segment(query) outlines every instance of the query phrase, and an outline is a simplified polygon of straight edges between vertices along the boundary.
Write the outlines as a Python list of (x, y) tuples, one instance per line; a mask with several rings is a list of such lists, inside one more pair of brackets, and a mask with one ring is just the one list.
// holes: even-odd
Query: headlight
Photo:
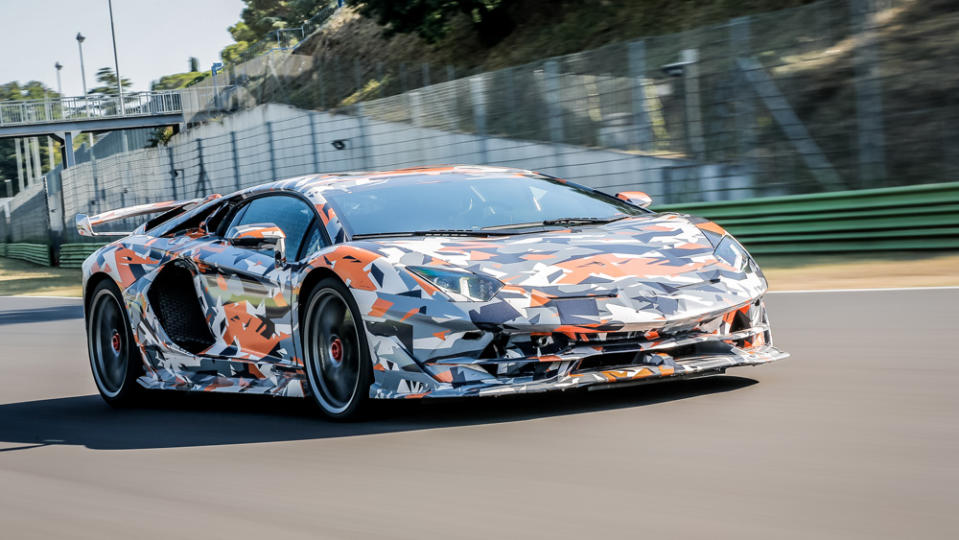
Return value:
[(749, 256), (743, 247), (732, 237), (727, 235), (723, 237), (719, 244), (714, 251), (714, 255), (720, 260), (740, 271), (743, 271), (749, 262)]
[(408, 270), (429, 282), (449, 295), (455, 301), (488, 301), (503, 287), (503, 283), (490, 277), (463, 270), (446, 269), (429, 267), (417, 267), (409, 266)]

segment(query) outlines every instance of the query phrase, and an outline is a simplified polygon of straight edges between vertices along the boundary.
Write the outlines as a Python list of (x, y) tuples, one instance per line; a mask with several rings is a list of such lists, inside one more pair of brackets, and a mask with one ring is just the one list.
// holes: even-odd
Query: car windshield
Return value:
[(376, 235), (437, 231), (479, 232), (483, 230), (506, 232), (515, 226), (517, 230), (527, 227), (610, 221), (648, 212), (642, 209), (606, 195), (548, 177), (504, 173), (498, 176), (430, 175), (389, 178), (341, 190), (335, 189), (322, 192), (353, 236)]

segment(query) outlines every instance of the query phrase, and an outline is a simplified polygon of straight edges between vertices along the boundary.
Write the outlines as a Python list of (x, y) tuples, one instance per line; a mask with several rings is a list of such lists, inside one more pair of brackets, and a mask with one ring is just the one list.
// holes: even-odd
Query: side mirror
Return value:
[(647, 208), (652, 204), (652, 198), (644, 192), (638, 191), (630, 191), (626, 192), (621, 192), (616, 194), (616, 197), (636, 206)]
[(273, 249), (277, 264), (286, 262), (285, 243), (286, 235), (279, 227), (271, 223), (258, 223), (233, 227), (227, 232), (225, 240), (233, 246), (255, 250), (262, 250)]

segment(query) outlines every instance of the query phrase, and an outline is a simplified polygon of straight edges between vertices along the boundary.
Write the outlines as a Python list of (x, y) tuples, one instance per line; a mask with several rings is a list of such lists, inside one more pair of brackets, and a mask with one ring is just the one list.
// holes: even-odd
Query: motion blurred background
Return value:
[[(0, 522), (4, 538), (168, 538), (174, 530), (212, 538), (633, 538), (955, 538), (959, 437), (955, 330), (959, 322), (959, 96), (959, 4), (954, 0), (353, 0), (97, 0), (5, 0), (1, 3), (0, 86), (0, 462)], [(148, 202), (199, 197), (300, 174), (466, 162), (527, 168), (575, 180), (610, 193), (637, 189), (653, 195), (653, 209), (703, 214), (732, 231), (758, 259), (771, 283), (768, 304), (776, 343), (793, 357), (760, 369), (648, 387), (508, 399), (389, 403), (366, 423), (323, 423), (297, 400), (167, 393), (139, 408), (112, 411), (97, 395), (86, 358), (83, 307), (78, 298), (12, 298), (8, 295), (80, 296), (80, 263), (101, 244), (76, 235), (73, 217)], [(111, 52), (111, 21), (115, 23), (117, 56)], [(86, 80), (80, 77), (79, 55), (86, 54)]]
[[(717, 220), (743, 241), (783, 287), (957, 284), (959, 237), (958, 129), (959, 101), (954, 90), (959, 74), (959, 13), (951, 0), (724, 0), (654, 1), (436, 0), (326, 2), (322, 0), (246, 1), (230, 5), (242, 10), (213, 70), (185, 57), (186, 73), (158, 74), (146, 90), (107, 67), (89, 69), (97, 81), (85, 96), (67, 98), (38, 81), (0, 85), (0, 227), (0, 255), (63, 268), (75, 267), (98, 245), (76, 235), (72, 218), (134, 204), (228, 192), (274, 179), (321, 172), (388, 169), (438, 163), (472, 163), (527, 168), (571, 179), (611, 193), (638, 189), (652, 195), (655, 209), (690, 212)], [(65, 147), (48, 136), (70, 120), (95, 131), (91, 121), (162, 114), (175, 115), (174, 125), (76, 135), (71, 166), (64, 167)], [(34, 290), (20, 284), (12, 292)]]

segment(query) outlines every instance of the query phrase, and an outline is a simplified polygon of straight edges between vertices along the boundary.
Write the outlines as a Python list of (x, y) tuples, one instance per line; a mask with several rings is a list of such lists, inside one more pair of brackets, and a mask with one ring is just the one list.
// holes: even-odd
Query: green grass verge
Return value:
[(18, 260), (6, 258), (0, 258), (0, 296), (67, 296), (78, 297), (82, 296), (81, 285), (81, 271), (77, 269), (67, 269), (46, 267)]

